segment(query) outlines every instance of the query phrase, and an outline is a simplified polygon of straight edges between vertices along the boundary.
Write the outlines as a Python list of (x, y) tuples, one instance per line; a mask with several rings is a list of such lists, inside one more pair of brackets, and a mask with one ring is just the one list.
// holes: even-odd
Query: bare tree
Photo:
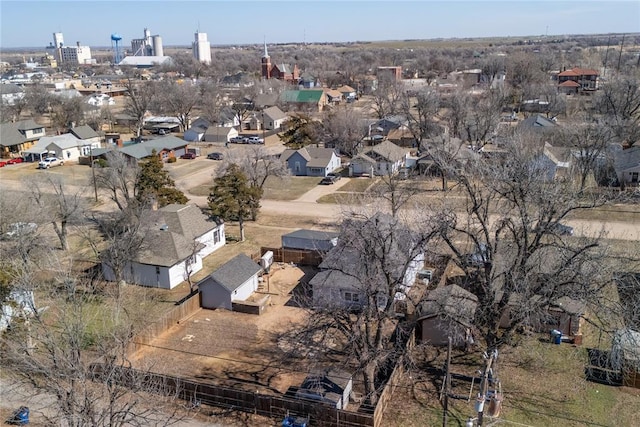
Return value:
[(58, 97), (54, 97), (51, 103), (51, 121), (52, 125), (59, 134), (64, 133), (73, 127), (84, 124), (84, 119), (83, 102), (81, 98), (76, 97), (68, 99)]
[(347, 104), (331, 110), (325, 113), (322, 121), (321, 132), (326, 143), (330, 143), (337, 149), (350, 156), (355, 155), (364, 137), (366, 137), (368, 129), (365, 123), (365, 119), (362, 113), (354, 108)]
[(409, 123), (409, 128), (415, 139), (418, 142), (440, 132), (440, 128), (435, 119), (440, 107), (440, 100), (438, 94), (432, 90), (419, 90), (414, 97), (407, 93), (403, 98), (401, 102), (401, 108)]
[(372, 103), (371, 107), (378, 119), (397, 114), (403, 94), (403, 90), (400, 83), (390, 78), (383, 78), (378, 81), (378, 86), (372, 96)]
[(367, 402), (373, 405), (377, 403), (380, 383), (375, 380), (379, 370), (390, 360), (396, 360), (403, 352), (402, 338), (395, 342), (390, 339), (393, 329), (398, 326), (396, 311), (398, 301), (409, 298), (410, 272), (423, 261), (425, 246), (433, 234), (428, 231), (428, 224), (423, 224), (418, 228), (410, 228), (400, 218), (378, 213), (360, 213), (352, 213), (343, 220), (337, 246), (326, 255), (322, 270), (314, 279), (314, 293), (312, 305), (304, 324), (289, 334), (294, 351), (302, 348), (325, 355), (338, 354), (344, 357), (348, 366), (353, 366), (358, 374), (362, 375)]
[(474, 165), (468, 164), (463, 171), (452, 168), (447, 172), (456, 177), (464, 196), (465, 204), (462, 211), (446, 205), (440, 211), (425, 206), (425, 213), (430, 208), (440, 225), (441, 238), (456, 264), (465, 272), (467, 280), (464, 286), (479, 299), (475, 319), (475, 328), (489, 350), (512, 342), (524, 325), (535, 324), (548, 318), (548, 308), (565, 297), (582, 303), (598, 299), (609, 276), (602, 264), (607, 258), (606, 248), (597, 237), (574, 238), (563, 233), (560, 224), (574, 212), (600, 205), (604, 200), (580, 195), (565, 183), (544, 179), (544, 167), (537, 160), (539, 153), (537, 149), (533, 150), (523, 141), (516, 141), (499, 160), (477, 160)]
[(594, 100), (594, 106), (597, 112), (601, 114), (606, 125), (611, 128), (613, 135), (617, 138), (619, 142), (630, 146), (636, 143), (640, 137), (640, 78), (637, 73), (634, 75), (617, 77), (603, 85), (597, 93)]
[(464, 136), (466, 140), (470, 141), (475, 148), (480, 148), (485, 145), (494, 134), (497, 128), (500, 118), (500, 113), (505, 101), (505, 99), (501, 91), (497, 90), (490, 90), (482, 96), (478, 97), (471, 97), (471, 104), (467, 106), (468, 110), (464, 124)]
[[(33, 305), (25, 308), (24, 322), (13, 322), (11, 330), (2, 336), (1, 355), (6, 374), (10, 376), (16, 387), (31, 387), (37, 392), (52, 397), (53, 401), (44, 414), (48, 424), (55, 425), (63, 424), (71, 426), (110, 426), (170, 424), (176, 421), (176, 414), (162, 404), (169, 401), (164, 384), (140, 376), (126, 388), (119, 385), (116, 379), (120, 374), (122, 368), (129, 366), (126, 353), (127, 345), (131, 342), (135, 325), (139, 325), (145, 320), (139, 317), (115, 319), (109, 316), (109, 309), (104, 310), (100, 315), (95, 315), (95, 307), (104, 306), (103, 297), (87, 292), (82, 281), (69, 272), (61, 269), (59, 259), (55, 264), (49, 261), (47, 266), (54, 275), (49, 275), (49, 281), (43, 281), (38, 268), (18, 269), (12, 278), (12, 285), (16, 288), (31, 292), (36, 288), (50, 300), (55, 302), (46, 309)], [(164, 394), (165, 398), (159, 398), (149, 405), (145, 392)], [(167, 413), (161, 413), (163, 406)], [(136, 310), (123, 310), (128, 313)]]
[(96, 171), (95, 179), (98, 187), (107, 191), (109, 197), (117, 206), (119, 210), (123, 211), (136, 200), (136, 185), (140, 172), (140, 168), (137, 163), (131, 161), (121, 153), (116, 151), (109, 151), (106, 155), (107, 166)]
[(181, 131), (184, 132), (190, 125), (192, 115), (196, 106), (200, 104), (201, 98), (201, 92), (199, 88), (189, 80), (180, 81), (164, 80), (157, 84), (155, 101), (152, 104), (154, 111), (165, 114), (177, 117), (180, 123)]
[(153, 82), (147, 81), (135, 81), (132, 77), (128, 77), (124, 82), (124, 86), (126, 89), (126, 101), (124, 109), (124, 113), (129, 115), (135, 119), (136, 123), (135, 125), (136, 135), (139, 138), (142, 132), (145, 116), (152, 106), (156, 96), (155, 86)]
[(59, 239), (62, 250), (68, 250), (68, 226), (80, 220), (84, 211), (86, 204), (86, 200), (83, 188), (77, 189), (72, 189), (68, 186), (57, 176), (47, 174), (43, 178), (30, 181), (28, 185), (31, 191), (31, 196), (43, 217), (48, 219), (52, 225), (55, 232)]
[(225, 160), (225, 164), (223, 168), (223, 175), (233, 164), (240, 168), (247, 178), (249, 185), (256, 188), (263, 189), (266, 182), (269, 177), (284, 178), (290, 176), (290, 172), (285, 162), (278, 157), (271, 154), (263, 146), (253, 145), (246, 151), (241, 154), (235, 154), (231, 151), (229, 156)]

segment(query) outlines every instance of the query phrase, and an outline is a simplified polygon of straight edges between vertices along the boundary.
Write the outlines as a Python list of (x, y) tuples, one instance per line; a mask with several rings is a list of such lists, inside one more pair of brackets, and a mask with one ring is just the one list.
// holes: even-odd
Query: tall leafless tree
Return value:
[(140, 168), (138, 164), (132, 161), (120, 152), (114, 151), (109, 151), (106, 155), (106, 167), (97, 169), (95, 175), (96, 185), (100, 188), (106, 190), (110, 198), (117, 206), (120, 211), (123, 211), (136, 200), (136, 185), (140, 172)]
[(131, 76), (125, 79), (124, 85), (126, 92), (126, 97), (124, 113), (135, 119), (135, 126), (136, 136), (141, 137), (145, 116), (152, 106), (155, 100), (156, 94), (154, 82), (136, 80)]
[(200, 104), (202, 94), (199, 88), (190, 80), (182, 80), (178, 81), (172, 80), (163, 80), (157, 84), (156, 91), (156, 96), (152, 106), (155, 112), (176, 117), (180, 124), (181, 131), (184, 132), (190, 125), (191, 119), (196, 106)]

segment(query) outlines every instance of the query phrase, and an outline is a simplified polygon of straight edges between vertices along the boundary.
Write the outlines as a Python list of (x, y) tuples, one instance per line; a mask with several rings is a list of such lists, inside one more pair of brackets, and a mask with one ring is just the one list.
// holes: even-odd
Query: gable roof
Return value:
[(153, 150), (159, 152), (162, 150), (171, 150), (188, 145), (187, 141), (181, 139), (171, 135), (161, 137), (120, 148), (119, 151), (131, 157), (133, 157), (139, 160), (152, 155)]
[(560, 83), (559, 86), (564, 87), (571, 87), (575, 88), (576, 87), (580, 87), (580, 84), (572, 80), (567, 80), (567, 81)]
[(350, 93), (355, 92), (355, 89), (347, 85), (344, 85), (336, 89), (338, 91), (342, 93)]
[(400, 160), (407, 154), (406, 150), (398, 146), (389, 140), (386, 140), (381, 143), (375, 146), (371, 147), (366, 147), (362, 150), (362, 154), (369, 158), (374, 159), (373, 153), (387, 160), (392, 162), (396, 162)]
[(577, 67), (575, 67), (569, 70), (566, 70), (558, 74), (558, 76), (563, 77), (570, 77), (579, 76), (590, 75), (594, 75), (598, 76), (599, 74), (596, 70), (590, 69), (585, 69)]
[(77, 147), (84, 145), (82, 139), (77, 138), (74, 134), (68, 133), (59, 135), (42, 137), (38, 142), (37, 147), (41, 147), (45, 148), (52, 144), (56, 146), (61, 149), (65, 149)]
[(86, 125), (81, 125), (83, 126), (76, 127), (71, 129), (70, 132), (78, 138), (81, 139), (89, 139), (99, 137), (99, 134), (94, 131), (90, 126)]
[(29, 141), (37, 140), (40, 137), (26, 138), (25, 135), (25, 131), (44, 128), (44, 126), (38, 124), (32, 120), (26, 120), (12, 123), (9, 122), (0, 124), (0, 145), (5, 147), (17, 145)]
[(158, 228), (147, 233), (146, 238), (146, 247), (140, 252), (136, 258), (136, 262), (143, 264), (170, 267), (180, 262), (193, 255), (194, 252), (202, 249), (204, 245), (175, 232)]
[(276, 106), (272, 106), (265, 109), (264, 108), (264, 113), (265, 117), (269, 119), (271, 121), (275, 121), (287, 118), (287, 115), (280, 109)]
[(457, 285), (454, 284), (437, 288), (429, 293), (424, 301), (417, 307), (417, 315), (419, 320), (439, 316), (444, 316), (452, 318), (462, 323), (468, 323), (472, 321), (478, 302), (477, 296)]
[(189, 239), (195, 239), (216, 228), (219, 224), (211, 220), (201, 212), (199, 208), (195, 205), (171, 204), (159, 209), (164, 224), (168, 226), (168, 230), (182, 235)]
[(286, 163), (296, 152), (307, 161), (307, 167), (326, 167), (335, 154), (334, 150), (330, 148), (307, 146), (309, 147), (304, 147), (297, 150), (289, 149), (283, 151), (281, 157)]
[(343, 94), (343, 93), (337, 90), (329, 90), (325, 92), (329, 97), (334, 98), (341, 98)]
[(223, 265), (217, 270), (211, 274), (208, 278), (204, 279), (201, 283), (210, 279), (230, 292), (232, 292), (249, 279), (261, 271), (261, 267), (259, 265), (246, 255), (241, 253), (236, 256)]
[(541, 115), (533, 115), (524, 120), (518, 124), (518, 127), (529, 129), (547, 129), (557, 126), (554, 122), (548, 119)]
[(4, 84), (0, 84), (0, 94), (4, 94), (3, 95), (7, 94), (24, 93), (24, 89), (21, 87), (15, 84), (11, 83), (2, 83)]

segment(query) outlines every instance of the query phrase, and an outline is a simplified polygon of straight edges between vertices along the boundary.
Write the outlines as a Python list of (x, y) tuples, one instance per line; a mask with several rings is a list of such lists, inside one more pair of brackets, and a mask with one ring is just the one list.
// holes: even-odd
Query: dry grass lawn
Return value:
[(295, 177), (287, 177), (283, 178), (273, 177), (269, 177), (265, 183), (263, 197), (266, 199), (288, 201), (297, 199), (310, 190), (318, 185), (321, 179), (318, 177), (311, 177), (297, 176)]

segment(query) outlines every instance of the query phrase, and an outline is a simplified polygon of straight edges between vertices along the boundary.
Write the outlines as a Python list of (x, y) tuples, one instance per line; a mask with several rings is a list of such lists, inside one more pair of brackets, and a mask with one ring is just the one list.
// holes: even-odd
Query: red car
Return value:
[(194, 159), (196, 158), (196, 154), (191, 152), (188, 152), (179, 157), (182, 159)]
[(7, 161), (0, 161), (0, 168), (5, 166), (7, 165)]
[(16, 164), (22, 163), (24, 161), (23, 158), (13, 158), (6, 161), (6, 163), (7, 165)]

